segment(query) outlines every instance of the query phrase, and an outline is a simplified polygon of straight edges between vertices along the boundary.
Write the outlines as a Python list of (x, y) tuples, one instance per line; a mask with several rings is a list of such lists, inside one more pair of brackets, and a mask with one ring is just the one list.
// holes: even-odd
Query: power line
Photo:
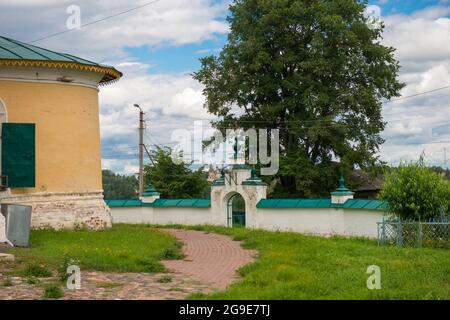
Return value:
[(449, 88), (450, 88), (450, 85), (448, 85), (446, 86), (434, 89), (427, 91), (426, 91), (411, 95), (398, 98), (387, 101), (382, 104), (385, 104), (410, 98), (419, 96), (442, 90)]
[[(119, 12), (115, 14), (86, 23), (81, 25), (81, 28), (85, 28), (116, 17), (144, 8), (160, 1), (162, 0), (154, 0), (152, 1), (151, 1), (135, 7), (133, 7), (124, 11)], [(34, 43), (38, 42), (61, 35), (78, 30), (79, 29), (66, 29), (66, 30), (47, 35), (37, 39), (27, 42), (30, 43)], [(9, 47), (13, 47), (15, 46), (11, 46)]]

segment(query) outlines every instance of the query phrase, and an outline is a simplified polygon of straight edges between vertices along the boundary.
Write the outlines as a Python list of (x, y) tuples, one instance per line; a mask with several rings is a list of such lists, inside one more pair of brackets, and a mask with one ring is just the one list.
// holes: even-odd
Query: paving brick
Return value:
[(242, 249), (241, 242), (233, 241), (230, 237), (213, 233), (206, 233), (201, 231), (170, 229), (165, 230), (184, 243), (183, 250), (186, 256), (185, 260), (177, 260), (163, 261), (166, 267), (170, 270), (185, 274), (202, 282), (209, 283), (215, 289), (224, 289), (237, 279), (237, 270), (241, 267), (254, 261), (257, 252), (253, 250)]

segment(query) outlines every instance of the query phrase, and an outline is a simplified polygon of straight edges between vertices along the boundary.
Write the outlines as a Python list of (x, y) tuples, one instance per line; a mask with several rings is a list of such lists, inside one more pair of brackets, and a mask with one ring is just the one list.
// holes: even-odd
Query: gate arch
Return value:
[(235, 192), (225, 197), (226, 202), (227, 222), (228, 227), (238, 226), (242, 227), (246, 227), (246, 205), (244, 197), (239, 193)]

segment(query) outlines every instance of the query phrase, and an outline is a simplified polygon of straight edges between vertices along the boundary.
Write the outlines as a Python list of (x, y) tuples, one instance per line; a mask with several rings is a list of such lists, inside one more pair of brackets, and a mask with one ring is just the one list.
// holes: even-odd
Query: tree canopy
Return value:
[(201, 68), (193, 76), (204, 85), (205, 106), (210, 113), (220, 116), (221, 120), (213, 123), (218, 128), (276, 128), (280, 130), (280, 169), (277, 175), (268, 179), (276, 182), (272, 196), (323, 196), (336, 187), (338, 175), (342, 169), (349, 171), (356, 167), (363, 168), (369, 167), (378, 162), (377, 153), (380, 145), (384, 142), (380, 135), (385, 126), (381, 113), (382, 101), (398, 95), (403, 84), (398, 81), (399, 64), (394, 57), (394, 48), (384, 46), (380, 42), (384, 25), (369, 26), (363, 12), (368, 3), (354, 0), (235, 0), (230, 7), (228, 42), (218, 56), (209, 56), (201, 59)]
[(194, 171), (189, 168), (190, 164), (182, 162), (178, 164), (172, 161), (171, 152), (169, 148), (158, 148), (152, 151), (152, 157), (154, 165), (145, 166), (144, 174), (146, 183), (152, 183), (156, 190), (161, 193), (161, 198), (204, 198), (208, 195), (209, 198), (209, 185), (206, 179), (205, 173), (200, 169)]
[(102, 170), (103, 186), (105, 199), (138, 199), (138, 180), (133, 176), (129, 176), (117, 174), (109, 170)]
[(450, 182), (443, 175), (424, 165), (423, 158), (418, 161), (407, 163), (405, 162), (401, 163), (398, 168), (392, 168), (386, 173), (384, 185), (380, 193), (380, 198), (384, 200), (389, 204), (389, 208), (392, 213), (399, 216), (404, 219), (419, 220), (425, 220), (438, 217), (443, 213), (450, 214)]

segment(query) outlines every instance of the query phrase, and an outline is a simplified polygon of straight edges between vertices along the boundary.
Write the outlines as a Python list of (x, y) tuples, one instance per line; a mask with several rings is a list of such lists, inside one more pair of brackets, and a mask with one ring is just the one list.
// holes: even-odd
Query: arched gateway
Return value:
[(240, 164), (234, 164), (223, 169), (221, 177), (214, 182), (211, 192), (211, 206), (215, 222), (218, 224), (225, 225), (230, 227), (235, 226), (257, 227), (256, 216), (256, 204), (262, 199), (266, 198), (266, 192), (267, 186), (261, 179), (256, 176), (256, 171), (248, 166)]

